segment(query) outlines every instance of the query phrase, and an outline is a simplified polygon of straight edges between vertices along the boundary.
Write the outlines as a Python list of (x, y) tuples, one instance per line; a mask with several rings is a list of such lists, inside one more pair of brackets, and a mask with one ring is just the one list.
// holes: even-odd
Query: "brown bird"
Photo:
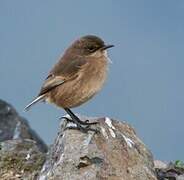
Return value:
[(75, 107), (76, 107), (84, 103), (93, 97), (102, 87), (105, 81), (107, 74), (108, 66), (108, 62), (107, 49), (113, 47), (113, 45), (105, 45), (104, 41), (98, 37), (93, 35), (87, 35), (73, 42), (69, 48), (64, 52), (64, 54), (54, 66), (45, 80), (37, 97), (29, 104), (25, 108), (27, 111), (31, 106), (40, 101), (46, 101), (54, 104), (62, 108), (70, 115), (71, 119), (70, 121), (74, 122), (81, 131), (86, 132), (93, 129), (89, 128), (89, 125), (94, 124), (86, 121), (82, 121), (69, 109)]

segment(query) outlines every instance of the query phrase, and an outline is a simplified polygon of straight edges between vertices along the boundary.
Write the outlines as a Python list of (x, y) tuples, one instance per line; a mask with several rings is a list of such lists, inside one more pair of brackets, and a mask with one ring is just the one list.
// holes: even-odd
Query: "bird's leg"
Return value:
[[(89, 123), (81, 121), (70, 109), (66, 108), (65, 107), (65, 111), (70, 115), (71, 119), (70, 119), (66, 117), (64, 117), (65, 119), (70, 121), (71, 122), (75, 123), (77, 126), (78, 127), (67, 127), (64, 129), (76, 129), (81, 131), (82, 132), (87, 133), (89, 131), (95, 131), (93, 132), (98, 133), (99, 131), (95, 129), (89, 127), (90, 125), (95, 124), (97, 123), (95, 122), (91, 123), (87, 122)], [(81, 126), (83, 125), (86, 125), (86, 127)]]
[(89, 125), (85, 127), (82, 126), (73, 120), (66, 117), (61, 117), (64, 119), (69, 122), (75, 123), (77, 126), (78, 127), (71, 127), (73, 126), (67, 127), (63, 130), (70, 129), (74, 129), (79, 130), (85, 133), (89, 132), (87, 131), (92, 131), (96, 133), (100, 132), (99, 131), (95, 129), (89, 127)]
[(67, 113), (69, 114), (72, 119), (76, 124), (85, 125), (93, 125), (99, 123), (97, 122), (89, 122), (89, 120), (83, 121), (82, 121), (68, 108), (64, 108)]

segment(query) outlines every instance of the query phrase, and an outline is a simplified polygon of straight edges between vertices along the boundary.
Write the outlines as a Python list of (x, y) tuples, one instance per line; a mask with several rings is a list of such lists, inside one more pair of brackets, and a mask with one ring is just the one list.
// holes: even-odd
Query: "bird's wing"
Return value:
[(50, 72), (48, 76), (45, 80), (40, 91), (39, 96), (44, 94), (48, 92), (54, 88), (65, 83), (66, 82), (72, 79), (73, 79), (78, 76), (78, 74), (82, 68), (86, 63), (85, 59), (83, 58), (77, 57), (77, 58), (73, 60), (71, 59), (67, 59), (67, 57), (61, 59), (60, 60), (53, 68)]
[(41, 88), (40, 92), (38, 96), (42, 95), (48, 92), (54, 88), (64, 83), (65, 82), (62, 77), (53, 75), (51, 75), (46, 79), (45, 79), (44, 83)]
[(28, 104), (25, 108), (26, 111), (30, 109), (31, 106), (45, 99), (46, 93), (50, 91), (56, 87), (61, 85), (68, 81), (69, 81), (77, 77), (80, 72), (87, 63), (85, 59), (86, 58), (76, 57), (71, 57), (71, 54), (70, 57), (63, 56), (59, 61), (53, 68), (50, 72), (48, 76), (45, 80), (38, 95), (32, 102)]

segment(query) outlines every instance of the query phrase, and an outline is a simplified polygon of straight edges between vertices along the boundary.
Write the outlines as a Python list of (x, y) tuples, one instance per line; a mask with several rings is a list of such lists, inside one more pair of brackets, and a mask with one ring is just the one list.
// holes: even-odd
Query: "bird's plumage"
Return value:
[(101, 88), (106, 78), (107, 68), (107, 60), (106, 49), (111, 46), (105, 46), (104, 42), (99, 38), (93, 35), (89, 35), (81, 38), (77, 40), (66, 50), (64, 54), (54, 66), (45, 80), (38, 95), (25, 109), (28, 110), (31, 106), (40, 101), (46, 100), (47, 101), (55, 104), (63, 108), (68, 108), (75, 107), (85, 102), (96, 94)]

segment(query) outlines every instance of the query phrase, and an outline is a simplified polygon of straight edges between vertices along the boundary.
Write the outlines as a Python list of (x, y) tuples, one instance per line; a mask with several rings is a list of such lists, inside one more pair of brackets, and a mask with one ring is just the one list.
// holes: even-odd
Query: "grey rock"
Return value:
[(47, 146), (34, 130), (31, 129), (27, 121), (17, 113), (15, 109), (9, 104), (2, 100), (0, 100), (0, 142), (7, 140), (18, 139), (30, 139), (34, 140), (41, 151), (46, 152), (47, 150)]
[(154, 167), (157, 169), (163, 169), (167, 168), (167, 163), (164, 162), (159, 160), (154, 160)]
[(176, 180), (184, 180), (184, 175), (179, 175)]
[(164, 165), (166, 166), (158, 166), (158, 164), (155, 164), (155, 171), (157, 175), (158, 180), (184, 180), (184, 170), (183, 161), (182, 164), (178, 164), (175, 162), (176, 163), (171, 162), (167, 164)]
[(14, 140), (7, 140), (3, 142), (0, 143), (0, 179), (3, 180), (36, 180), (42, 166), (45, 160), (46, 154), (40, 151), (34, 140), (26, 140), (16, 139)]
[[(141, 141), (137, 136), (133, 128), (128, 124), (107, 118), (100, 118), (96, 119), (99, 123), (92, 127), (99, 129), (100, 133), (89, 132), (85, 134), (77, 130), (67, 129), (66, 131), (65, 128), (69, 126), (73, 126), (73, 123), (68, 123), (65, 119), (61, 125), (61, 129), (58, 134), (53, 145), (39, 176), (39, 180), (111, 180), (155, 180), (157, 179), (154, 172), (154, 167), (153, 158), (151, 153)], [(95, 119), (90, 119), (91, 122)]]
[[(126, 123), (107, 118), (94, 118), (80, 117), (81, 120), (99, 121), (98, 125), (93, 125), (92, 128), (98, 129), (100, 133), (95, 133), (91, 131), (84, 133), (75, 129), (65, 129), (71, 127), (75, 127), (75, 125), (65, 120), (62, 121), (60, 130), (53, 144), (46, 155), (47, 147), (41, 139), (30, 127), (26, 120), (20, 116), (12, 106), (4, 101), (0, 100), (0, 179), (5, 180), (88, 180), (157, 180), (154, 167), (153, 158), (151, 153), (137, 136), (133, 128)], [(183, 178), (181, 173), (177, 178)]]

